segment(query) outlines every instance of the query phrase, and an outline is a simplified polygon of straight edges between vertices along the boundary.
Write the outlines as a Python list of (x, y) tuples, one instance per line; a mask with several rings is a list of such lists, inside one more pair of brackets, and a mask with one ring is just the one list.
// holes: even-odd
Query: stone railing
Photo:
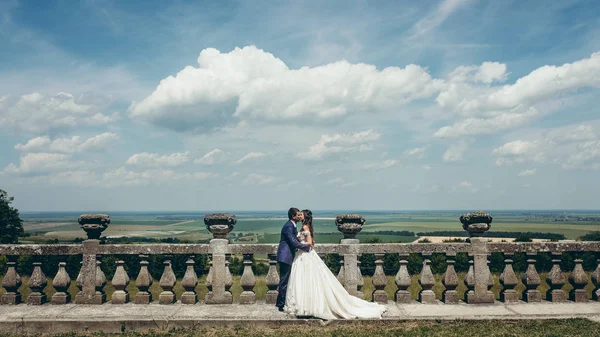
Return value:
[[(387, 303), (387, 280), (383, 268), (384, 254), (398, 253), (400, 266), (395, 279), (397, 289), (393, 300), (398, 303), (411, 303), (412, 299), (408, 289), (412, 282), (407, 267), (409, 254), (422, 254), (424, 259), (419, 277), (420, 290), (418, 298), (421, 303), (437, 303), (433, 289), (436, 281), (427, 258), (435, 253), (445, 253), (447, 266), (441, 281), (445, 289), (442, 295), (443, 303), (461, 303), (457, 291), (459, 278), (454, 268), (456, 253), (468, 253), (470, 266), (464, 281), (467, 288), (465, 299), (468, 304), (490, 304), (496, 301), (490, 289), (494, 282), (488, 264), (488, 255), (498, 252), (504, 254), (505, 267), (500, 277), (501, 286), (500, 301), (514, 303), (521, 301), (515, 288), (519, 281), (513, 269), (511, 256), (516, 253), (526, 253), (528, 266), (521, 279), (526, 288), (522, 300), (528, 302), (539, 302), (546, 300), (553, 302), (586, 302), (590, 300), (585, 288), (588, 284), (588, 276), (582, 268), (582, 260), (576, 258), (574, 270), (561, 271), (559, 255), (565, 252), (600, 252), (600, 242), (491, 243), (481, 236), (490, 228), (492, 219), (489, 214), (477, 212), (464, 214), (459, 218), (470, 235), (469, 243), (360, 244), (356, 237), (366, 220), (358, 215), (344, 214), (335, 218), (338, 229), (344, 237), (339, 244), (317, 244), (314, 249), (320, 254), (339, 254), (341, 262), (338, 278), (350, 294), (363, 298), (364, 279), (361, 274), (359, 256), (363, 254), (376, 254), (375, 270), (371, 279), (374, 289), (371, 297), (374, 302)], [(82, 255), (82, 266), (76, 280), (79, 290), (73, 302), (83, 304), (102, 304), (106, 302), (104, 290), (107, 280), (100, 266), (99, 257), (103, 255), (135, 254), (140, 256), (140, 270), (134, 282), (139, 292), (131, 299), (126, 289), (130, 279), (125, 270), (123, 261), (118, 261), (111, 285), (115, 288), (110, 303), (121, 304), (132, 302), (136, 304), (148, 304), (154, 300), (149, 290), (153, 280), (148, 270), (148, 254), (188, 255), (209, 254), (210, 267), (206, 280), (208, 292), (202, 302), (195, 291), (198, 279), (194, 269), (195, 260), (191, 257), (186, 261), (187, 268), (181, 284), (185, 291), (179, 299), (183, 304), (233, 304), (231, 289), (233, 279), (228, 267), (231, 254), (243, 255), (243, 273), (239, 282), (243, 290), (239, 298), (240, 305), (256, 303), (255, 287), (256, 279), (252, 269), (253, 254), (266, 254), (269, 259), (269, 269), (266, 278), (267, 292), (265, 298), (266, 303), (275, 303), (279, 280), (276, 258), (277, 244), (230, 244), (226, 237), (236, 224), (235, 215), (218, 213), (205, 216), (205, 224), (214, 237), (209, 244), (101, 244), (100, 235), (110, 222), (108, 215), (83, 215), (78, 219), (82, 229), (87, 232), (88, 238), (83, 244), (21, 245), (0, 245), (0, 254), (11, 257), (1, 285), (5, 290), (0, 303), (6, 305), (24, 303), (37, 306), (48, 301), (43, 291), (48, 282), (39, 262), (35, 262), (28, 286), (32, 291), (24, 300), (18, 290), (22, 283), (15, 267), (14, 257), (24, 255)], [(58, 272), (51, 282), (56, 291), (49, 301), (53, 304), (65, 304), (71, 301), (68, 290), (71, 280), (65, 269), (65, 262), (60, 262)], [(170, 262), (167, 258), (159, 283), (162, 290), (158, 299), (159, 304), (173, 304), (177, 299), (173, 289), (177, 281)], [(551, 288), (546, 295), (537, 290), (542, 280), (535, 267), (536, 254), (543, 252), (553, 254), (553, 266), (546, 279)], [(591, 276), (594, 287), (592, 299), (600, 302), (600, 260)], [(561, 288), (568, 282), (574, 287), (570, 294), (566, 294)], [(564, 272), (570, 272), (569, 279), (565, 277)]]

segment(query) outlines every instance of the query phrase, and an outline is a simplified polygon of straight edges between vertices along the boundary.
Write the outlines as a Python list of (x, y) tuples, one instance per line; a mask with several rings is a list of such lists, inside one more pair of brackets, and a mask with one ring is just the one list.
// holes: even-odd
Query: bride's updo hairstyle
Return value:
[(303, 225), (307, 225), (309, 228), (310, 234), (312, 238), (314, 245), (315, 240), (314, 237), (313, 226), (313, 222), (312, 224), (313, 218), (311, 210), (305, 209), (303, 210), (302, 211), (304, 216)]

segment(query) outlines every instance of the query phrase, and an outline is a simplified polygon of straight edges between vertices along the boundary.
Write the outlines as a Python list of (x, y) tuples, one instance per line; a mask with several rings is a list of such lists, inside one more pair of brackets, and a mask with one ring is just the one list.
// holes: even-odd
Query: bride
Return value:
[[(350, 295), (313, 249), (308, 252), (300, 250), (296, 253), (291, 270), (287, 290), (285, 312), (299, 316), (313, 316), (328, 320), (341, 318), (345, 319), (362, 318), (380, 318), (385, 311), (385, 307), (376, 303), (369, 302)], [(312, 219), (312, 211), (303, 209), (304, 217), (302, 229), (298, 234), (298, 239), (303, 243), (314, 246)]]

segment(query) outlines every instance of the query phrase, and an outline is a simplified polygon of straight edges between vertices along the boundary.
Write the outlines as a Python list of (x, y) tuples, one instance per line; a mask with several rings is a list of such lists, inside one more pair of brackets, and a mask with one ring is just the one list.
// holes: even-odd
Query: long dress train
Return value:
[[(347, 291), (314, 250), (307, 252), (299, 250), (296, 254), (291, 270), (287, 289), (286, 304), (284, 308), (285, 312), (299, 316), (313, 316), (328, 320), (343, 318), (343, 319), (366, 318), (380, 318), (386, 310), (385, 306), (363, 300), (351, 295)], [(308, 232), (300, 232), (298, 236), (303, 243)]]

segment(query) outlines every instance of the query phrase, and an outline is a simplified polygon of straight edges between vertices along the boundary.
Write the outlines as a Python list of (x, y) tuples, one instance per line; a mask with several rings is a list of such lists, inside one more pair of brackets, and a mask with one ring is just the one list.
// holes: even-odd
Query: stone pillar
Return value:
[(167, 259), (163, 262), (164, 266), (163, 273), (159, 282), (160, 286), (163, 290), (159, 296), (159, 304), (171, 304), (175, 303), (176, 298), (175, 294), (172, 290), (176, 283), (176, 278), (172, 268), (171, 261)]
[(364, 286), (364, 279), (360, 268), (361, 264), (360, 258), (360, 254), (359, 253), (357, 260), (357, 270), (356, 275), (358, 276), (357, 285), (357, 290), (356, 297), (361, 298), (359, 299), (364, 299), (364, 294), (362, 290)]
[(22, 284), (21, 278), (17, 272), (15, 267), (17, 263), (14, 261), (8, 261), (7, 264), (8, 268), (2, 282), (2, 286), (7, 291), (0, 297), (0, 304), (5, 305), (14, 305), (22, 303), (22, 296), (19, 292), (19, 288)]
[(469, 264), (469, 268), (467, 273), (465, 276), (464, 283), (467, 288), (467, 290), (465, 293), (465, 301), (468, 302), (469, 295), (470, 297), (474, 297), (475, 295), (474, 291), (475, 287), (475, 281), (473, 263), (472, 256), (470, 256)]
[(387, 284), (387, 279), (384, 273), (383, 266), (383, 260), (384, 254), (375, 254), (376, 258), (376, 266), (374, 274), (372, 278), (372, 282), (375, 289), (372, 295), (372, 301), (382, 304), (386, 304), (388, 301), (388, 296), (384, 289)]
[(269, 268), (268, 273), (266, 277), (266, 283), (268, 290), (265, 296), (265, 300), (267, 304), (275, 304), (278, 294), (278, 287), (280, 279), (276, 267), (277, 263), (276, 258), (276, 254), (268, 254), (269, 264)]
[(212, 273), (210, 278), (211, 290), (206, 296), (205, 301), (208, 304), (231, 304), (233, 300), (230, 292), (226, 288), (228, 283), (231, 283), (231, 275), (229, 271), (226, 259), (227, 247), (229, 242), (227, 238), (227, 234), (232, 231), (237, 220), (233, 214), (223, 213), (214, 213), (205, 215), (204, 219), (207, 229), (213, 234), (213, 238), (210, 242), (210, 247), (212, 254)]
[(504, 260), (505, 264), (504, 270), (500, 276), (500, 282), (503, 287), (503, 289), (500, 294), (500, 300), (505, 303), (519, 303), (519, 297), (517, 292), (514, 288), (518, 285), (518, 279), (514, 271), (512, 264), (513, 264), (512, 255), (505, 254), (506, 259)]
[(598, 301), (600, 302), (600, 259), (598, 259), (597, 262), (597, 267), (593, 273), (592, 274), (592, 280), (595, 286), (595, 290), (593, 292), (593, 300)]
[(208, 290), (207, 294), (205, 296), (205, 303), (209, 302), (209, 298), (212, 298), (212, 288), (213, 270), (212, 255), (208, 254), (209, 260), (209, 269), (206, 280), (206, 286)]
[(488, 253), (487, 248), (487, 240), (482, 237), (485, 232), (491, 227), (492, 217), (488, 214), (481, 211), (471, 213), (465, 213), (459, 219), (463, 225), (463, 228), (469, 232), (471, 247), (474, 263), (473, 268), (474, 290), (467, 293), (467, 302), (470, 304), (482, 304), (486, 303), (490, 304), (494, 303), (494, 294), (488, 289), (490, 276), (487, 257)]
[(256, 279), (252, 269), (252, 260), (253, 254), (244, 254), (244, 268), (242, 276), (240, 280), (241, 286), (243, 290), (240, 296), (239, 300), (240, 304), (252, 304), (256, 303), (256, 296), (253, 290), (256, 283)]
[(125, 261), (119, 259), (116, 263), (117, 267), (111, 283), (115, 290), (111, 298), (111, 304), (124, 304), (129, 302), (129, 294), (126, 289), (126, 288), (130, 281), (130, 279), (127, 273), (124, 268)]
[(454, 255), (447, 254), (447, 268), (442, 278), (442, 282), (445, 287), (442, 297), (443, 302), (447, 304), (455, 304), (459, 303), (459, 298), (456, 289), (458, 285), (458, 277), (454, 267), (455, 263), (455, 260), (449, 259), (454, 257)]
[(88, 239), (83, 242), (83, 257), (82, 266), (80, 272), (81, 275), (80, 282), (82, 286), (81, 294), (78, 293), (75, 300), (77, 304), (99, 304), (103, 303), (97, 296), (96, 286), (97, 280), (96, 271), (100, 268), (97, 268), (97, 254), (100, 242), (101, 233), (107, 228), (110, 223), (110, 217), (106, 214), (83, 214), (77, 219), (81, 229), (86, 232)]
[(361, 230), (366, 221), (365, 218), (358, 214), (339, 214), (335, 220), (337, 228), (343, 235), (343, 239), (340, 240), (340, 244), (347, 245), (347, 251), (344, 255), (344, 287), (351, 295), (362, 298), (358, 292), (358, 286), (359, 278), (363, 278), (361, 274), (356, 272), (357, 267), (360, 241), (355, 237)]
[(408, 262), (407, 260), (408, 254), (399, 254), (400, 261), (399, 262), (400, 267), (395, 277), (395, 282), (398, 288), (395, 294), (395, 301), (398, 303), (411, 303), (412, 299), (410, 294), (408, 290), (411, 284), (411, 277), (407, 270), (407, 266)]
[(561, 270), (560, 265), (560, 253), (553, 253), (553, 258), (552, 260), (553, 266), (551, 270), (547, 275), (546, 280), (551, 289), (547, 292), (546, 299), (547, 301), (558, 302), (564, 302), (568, 301), (567, 295), (562, 288), (566, 283), (566, 279)]
[(71, 297), (68, 291), (70, 284), (71, 280), (68, 274), (65, 269), (66, 263), (64, 262), (60, 262), (58, 271), (56, 275), (53, 280), (52, 284), (56, 291), (53, 295), (51, 299), (51, 304), (66, 304), (71, 301)]
[(83, 269), (83, 261), (80, 261), (80, 271), (79, 269), (78, 275), (76, 279), (76, 285), (78, 289), (78, 291), (76, 294), (75, 299), (75, 303), (79, 303), (78, 301), (82, 298), (83, 294), (82, 290), (83, 288), (83, 273), (82, 275)]
[(31, 293), (27, 296), (27, 304), (32, 305), (41, 305), (46, 303), (46, 294), (44, 293), (44, 289), (47, 284), (47, 279), (41, 269), (41, 262), (33, 262), (34, 269), (28, 283), (29, 288), (31, 289)]
[(195, 289), (198, 283), (198, 278), (194, 269), (195, 262), (194, 260), (194, 256), (190, 256), (186, 262), (186, 271), (182, 281), (182, 285), (186, 291), (182, 294), (181, 301), (182, 304), (196, 304), (198, 300), (198, 297)]
[(134, 302), (136, 304), (148, 304), (152, 302), (152, 295), (149, 291), (150, 286), (153, 284), (153, 279), (148, 270), (148, 266), (149, 264), (147, 255), (139, 255), (140, 261), (140, 270), (138, 275), (136, 279), (136, 285), (139, 291), (136, 295)]
[(588, 282), (588, 278), (587, 275), (583, 269), (582, 265), (583, 259), (575, 259), (575, 265), (574, 269), (569, 278), (570, 281), (573, 286), (573, 288), (570, 293), (570, 299), (575, 302), (589, 302), (589, 297), (587, 291), (584, 289)]
[(231, 254), (227, 253), (229, 254), (225, 254), (226, 261), (225, 274), (225, 292), (230, 294), (231, 297), (231, 293), (230, 290), (233, 284), (233, 280), (232, 275), (229, 268), (230, 264)]
[[(541, 283), (541, 279), (535, 267), (536, 260), (534, 258), (530, 258), (527, 260), (528, 266), (526, 272), (522, 276), (522, 282), (527, 288), (523, 295), (523, 300), (526, 302), (542, 302), (542, 297), (541, 293), (537, 289)], [(533, 254), (527, 254), (533, 257)]]
[(345, 281), (345, 274), (344, 259), (344, 255), (342, 254), (340, 254), (340, 268), (337, 276), (337, 280), (343, 285), (345, 286), (346, 282)]
[(422, 289), (419, 294), (419, 302), (426, 304), (436, 304), (437, 302), (435, 296), (435, 294), (432, 289), (435, 284), (435, 279), (433, 274), (429, 265), (432, 262), (428, 259), (424, 259), (422, 268), (419, 279), (419, 284), (421, 285)]

